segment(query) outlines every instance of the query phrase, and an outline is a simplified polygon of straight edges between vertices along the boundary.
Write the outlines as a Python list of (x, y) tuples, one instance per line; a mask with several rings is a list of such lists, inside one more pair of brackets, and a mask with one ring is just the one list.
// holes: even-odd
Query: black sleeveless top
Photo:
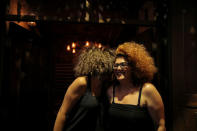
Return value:
[(87, 79), (88, 84), (87, 85), (87, 89), (84, 95), (83, 95), (72, 109), (71, 112), (69, 112), (66, 118), (66, 121), (64, 131), (78, 131), (82, 130), (87, 131), (102, 131), (102, 129), (100, 123), (100, 105), (97, 98), (94, 96), (92, 96), (90, 84), (90, 78)]
[(148, 111), (146, 107), (141, 107), (140, 104), (140, 100), (141, 96), (142, 88), (140, 88), (138, 100), (138, 104), (137, 105), (123, 104), (119, 104), (114, 102), (115, 90), (115, 88), (113, 88), (113, 97), (112, 104), (110, 104), (108, 111), (108, 121), (107, 130), (110, 131), (128, 131), (126, 130), (135, 131), (155, 131), (155, 129), (153, 121), (150, 116)]

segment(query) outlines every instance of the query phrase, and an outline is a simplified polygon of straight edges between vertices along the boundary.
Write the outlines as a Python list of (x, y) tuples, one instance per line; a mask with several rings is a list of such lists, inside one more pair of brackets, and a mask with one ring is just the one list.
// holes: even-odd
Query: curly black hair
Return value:
[(88, 76), (88, 75), (101, 77), (102, 76), (106, 74), (108, 74), (112, 73), (113, 69), (113, 67), (112, 69), (115, 59), (115, 52), (113, 49), (107, 48), (100, 48), (93, 46), (89, 47), (84, 47), (80, 52), (77, 58), (76, 59), (75, 67), (74, 68), (75, 76)]

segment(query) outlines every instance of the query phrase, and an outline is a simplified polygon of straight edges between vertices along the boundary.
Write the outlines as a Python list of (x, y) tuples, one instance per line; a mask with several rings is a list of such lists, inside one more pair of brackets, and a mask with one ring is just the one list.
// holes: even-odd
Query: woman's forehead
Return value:
[(125, 62), (127, 60), (123, 57), (117, 57), (115, 61), (116, 62)]

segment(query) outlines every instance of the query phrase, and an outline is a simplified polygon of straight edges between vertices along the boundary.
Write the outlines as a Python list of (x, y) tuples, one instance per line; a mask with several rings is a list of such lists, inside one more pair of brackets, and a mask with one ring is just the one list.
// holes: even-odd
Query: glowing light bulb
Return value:
[(75, 48), (76, 47), (76, 43), (73, 42), (72, 44), (72, 48)]
[(77, 52), (76, 51), (74, 48), (72, 51), (73, 54)]
[(101, 48), (102, 46), (102, 44), (100, 42), (98, 45), (98, 48)]
[(70, 49), (70, 45), (67, 45), (67, 51), (70, 51), (71, 47)]
[(87, 40), (85, 45), (87, 48), (90, 44)]

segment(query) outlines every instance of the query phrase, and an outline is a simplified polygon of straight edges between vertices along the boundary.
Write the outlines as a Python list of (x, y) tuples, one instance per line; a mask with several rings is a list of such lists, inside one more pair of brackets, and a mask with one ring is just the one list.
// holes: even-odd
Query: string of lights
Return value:
[(79, 50), (83, 47), (86, 47), (93, 46), (93, 45), (98, 48), (102, 48), (103, 47), (102, 43), (95, 42), (89, 41), (86, 41), (82, 42), (71, 42), (70, 44), (66, 44), (66, 52), (70, 52), (74, 54), (78, 52), (76, 51)]

